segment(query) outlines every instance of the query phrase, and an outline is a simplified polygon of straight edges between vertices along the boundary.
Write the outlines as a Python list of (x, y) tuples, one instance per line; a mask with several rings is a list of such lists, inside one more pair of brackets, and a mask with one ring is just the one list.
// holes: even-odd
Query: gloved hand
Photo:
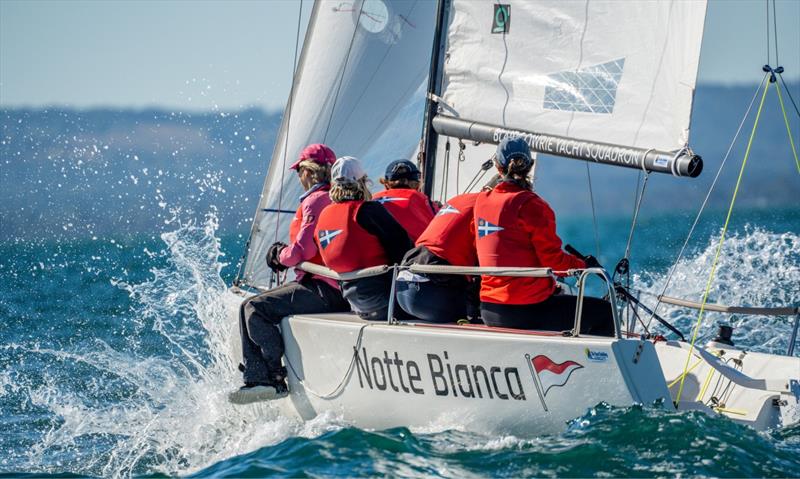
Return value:
[(266, 255), (266, 260), (268, 267), (272, 269), (275, 272), (280, 272), (284, 271), (288, 268), (279, 262), (279, 254), (287, 245), (282, 242), (274, 242), (270, 247)]
[(599, 262), (595, 257), (591, 255), (588, 255), (584, 257), (584, 261), (585, 263), (587, 268), (603, 268), (601, 264)]

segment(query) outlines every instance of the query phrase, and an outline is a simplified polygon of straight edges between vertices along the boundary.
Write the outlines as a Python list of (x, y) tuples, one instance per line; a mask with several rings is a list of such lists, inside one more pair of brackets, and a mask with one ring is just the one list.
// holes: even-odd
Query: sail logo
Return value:
[(494, 10), (492, 28), (491, 32), (494, 34), (499, 33), (508, 33), (510, 30), (510, 4), (494, 4)]
[(483, 238), (485, 236), (505, 230), (504, 228), (490, 222), (489, 222), (482, 218), (479, 218), (478, 225), (478, 232), (479, 238)]
[(583, 366), (575, 361), (569, 360), (560, 363), (556, 363), (547, 356), (543, 355), (538, 355), (532, 358), (528, 353), (525, 357), (532, 375), (538, 395), (545, 411), (549, 411), (545, 399), (549, 391), (554, 387), (562, 387), (566, 385), (572, 374)]
[(396, 197), (381, 197), (374, 200), (382, 204), (395, 202), (408, 201), (408, 198)]
[(608, 62), (591, 66), (575, 71), (568, 71), (558, 72), (548, 75), (548, 84), (545, 89), (543, 108), (551, 110), (600, 114), (613, 114), (618, 86), (624, 71), (625, 57)]
[(441, 216), (449, 214), (458, 214), (461, 212), (450, 204), (446, 204), (436, 215)]
[(323, 249), (327, 247), (335, 237), (342, 233), (342, 229), (338, 230), (319, 230), (319, 243)]

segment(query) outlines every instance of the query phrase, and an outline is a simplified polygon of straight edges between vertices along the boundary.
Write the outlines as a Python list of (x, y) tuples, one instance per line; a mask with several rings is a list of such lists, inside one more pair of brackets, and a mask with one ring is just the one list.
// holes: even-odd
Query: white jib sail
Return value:
[(361, 158), (371, 179), (377, 179), (390, 161), (410, 156), (419, 141), (424, 102), (424, 88), (429, 67), (435, 17), (436, 3), (424, 0), (409, 1), (393, 0), (357, 0), (353, 1), (317, 1), (309, 23), (292, 95), (286, 108), (248, 244), (246, 260), (240, 281), (248, 286), (265, 287), (269, 282), (269, 271), (265, 262), (266, 251), (274, 241), (287, 241), (289, 224), (298, 205), (302, 190), (294, 172), (287, 170), (304, 146), (311, 143), (327, 143), (338, 156), (350, 155)]
[(506, 33), (491, 33), (495, 6), (489, 2), (455, 0), (451, 13), (442, 96), (461, 118), (573, 138), (668, 151), (680, 148), (687, 142), (693, 92), (695, 87), (706, 8), (705, 1), (666, 0), (652, 1), (508, 1), (510, 23)]
[[(439, 110), (443, 114), (505, 127), (590, 141), (670, 151), (687, 145), (693, 95), (696, 81), (706, 8), (706, 1), (662, 0), (657, 1), (539, 0), (513, 0), (493, 2), (454, 0), (450, 14), (442, 93), (445, 104)], [(473, 176), (482, 158), (470, 158), (469, 167), (464, 169), (463, 185)], [(496, 19), (498, 6), (506, 8), (507, 16)]]

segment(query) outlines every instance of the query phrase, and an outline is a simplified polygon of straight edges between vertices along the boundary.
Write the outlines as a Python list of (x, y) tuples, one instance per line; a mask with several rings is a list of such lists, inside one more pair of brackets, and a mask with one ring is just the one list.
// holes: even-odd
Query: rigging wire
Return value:
[[(296, 34), (293, 64), (292, 85), (290, 89), (290, 97), (287, 114), (286, 133), (284, 139), (284, 144), (281, 171), (281, 177), (279, 185), (278, 210), (282, 210), (282, 204), (286, 165), (291, 124), (291, 116), (293, 108), (294, 98), (295, 82), (298, 66), (297, 61), (299, 46), (299, 41), (301, 25), (303, 2), (301, 0), (299, 6)], [(279, 230), (280, 230), (281, 215), (278, 213), (276, 221), (274, 241), (278, 241)]]
[[(685, 252), (695, 230), (713, 192), (728, 159), (747, 119), (749, 116), (756, 99), (768, 76), (764, 75), (761, 82), (757, 88), (745, 113), (727, 150), (705, 197), (682, 246), (665, 281), (664, 286), (659, 297), (665, 295), (671, 281)], [(647, 323), (648, 327), (651, 324), (658, 309), (663, 302), (659, 299), (653, 309), (653, 314), (651, 314)]]
[[(285, 168), (292, 107), (294, 98), (295, 79), (297, 72), (297, 59), (299, 47), (299, 39), (301, 26), (303, 6), (303, 0), (300, 0), (299, 5), (295, 44), (294, 56), (292, 74), (292, 84), (290, 88), (289, 99), (287, 110), (287, 119), (283, 163)], [(257, 227), (258, 212), (262, 210), (259, 208), (255, 215), (251, 231), (242, 253), (237, 270), (234, 282), (235, 286), (244, 285), (241, 281), (242, 270), (245, 266), (246, 260), (249, 254), (253, 236)], [(281, 180), (279, 188), (279, 203), (278, 210), (281, 210), (281, 204), (283, 193), (284, 167), (281, 172)], [(278, 212), (275, 233), (275, 241), (277, 241), (279, 226), (281, 216)], [(265, 187), (267, 180), (265, 178)]]
[(593, 225), (595, 245), (595, 254), (596, 258), (600, 258), (600, 245), (597, 221), (594, 198), (593, 193), (592, 183), (590, 170), (590, 166), (589, 162), (585, 162), (588, 183), (588, 187), (590, 199), (592, 214)]
[(347, 51), (344, 64), (342, 70), (337, 87), (326, 128), (323, 138), (323, 143), (327, 143), (327, 137), (332, 121), (341, 88), (346, 71), (356, 35), (358, 31), (359, 23), (358, 21), (363, 13), (363, 7), (366, 2), (361, 2), (359, 9), (359, 13), (354, 24), (354, 28)]
[(780, 66), (779, 53), (777, 26), (776, 9), (776, 5), (775, 0), (772, 0), (773, 25), (774, 42), (775, 50), (775, 59), (777, 65)]
[(441, 184), (439, 196), (439, 201), (442, 202), (446, 201), (447, 179), (449, 172), (450, 156), (451, 146), (450, 141), (449, 136), (445, 144), (445, 148), (444, 163), (443, 167)]
[(769, 0), (765, 0), (766, 12), (765, 19), (766, 17), (766, 46), (767, 60), (767, 64), (771, 64), (770, 41), (771, 43), (770, 32), (770, 15)]
[(692, 355), (707, 302), (723, 245), (743, 176), (763, 108), (767, 93), (769, 89), (770, 82), (766, 82), (764, 89), (748, 143), (742, 162), (737, 180), (717, 247), (714, 258), (711, 265), (711, 269), (692, 336), (689, 352), (684, 367), (684, 373), (681, 379), (677, 395), (675, 401), (675, 407), (679, 404), (683, 389), (686, 375)]
[(792, 104), (799, 119), (800, 119), (800, 110), (795, 102), (795, 101), (790, 92), (790, 89), (786, 83), (782, 76), (782, 74), (778, 73), (778, 75), (777, 75), (783, 84), (787, 94)]
[(787, 130), (788, 135), (791, 148), (794, 158), (798, 172), (800, 174), (800, 162), (794, 142), (786, 111), (781, 93), (780, 84), (776, 82), (776, 86), (780, 105)]

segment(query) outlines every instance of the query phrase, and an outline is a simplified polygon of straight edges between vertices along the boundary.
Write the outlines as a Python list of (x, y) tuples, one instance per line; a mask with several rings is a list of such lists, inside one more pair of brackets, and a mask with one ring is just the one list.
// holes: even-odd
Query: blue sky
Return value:
[[(146, 1), (0, 0), (0, 106), (10, 106), (141, 107), (156, 106), (180, 110), (235, 109), (252, 106), (281, 110), (288, 94), (300, 2), (292, 0), (206, 1)], [(741, 84), (759, 81), (766, 56), (765, 0), (710, 0), (700, 72), (700, 82)], [(780, 63), (787, 69), (786, 80), (800, 80), (800, 0), (777, 0)], [(304, 0), (302, 24), (306, 23), (312, 2)]]

